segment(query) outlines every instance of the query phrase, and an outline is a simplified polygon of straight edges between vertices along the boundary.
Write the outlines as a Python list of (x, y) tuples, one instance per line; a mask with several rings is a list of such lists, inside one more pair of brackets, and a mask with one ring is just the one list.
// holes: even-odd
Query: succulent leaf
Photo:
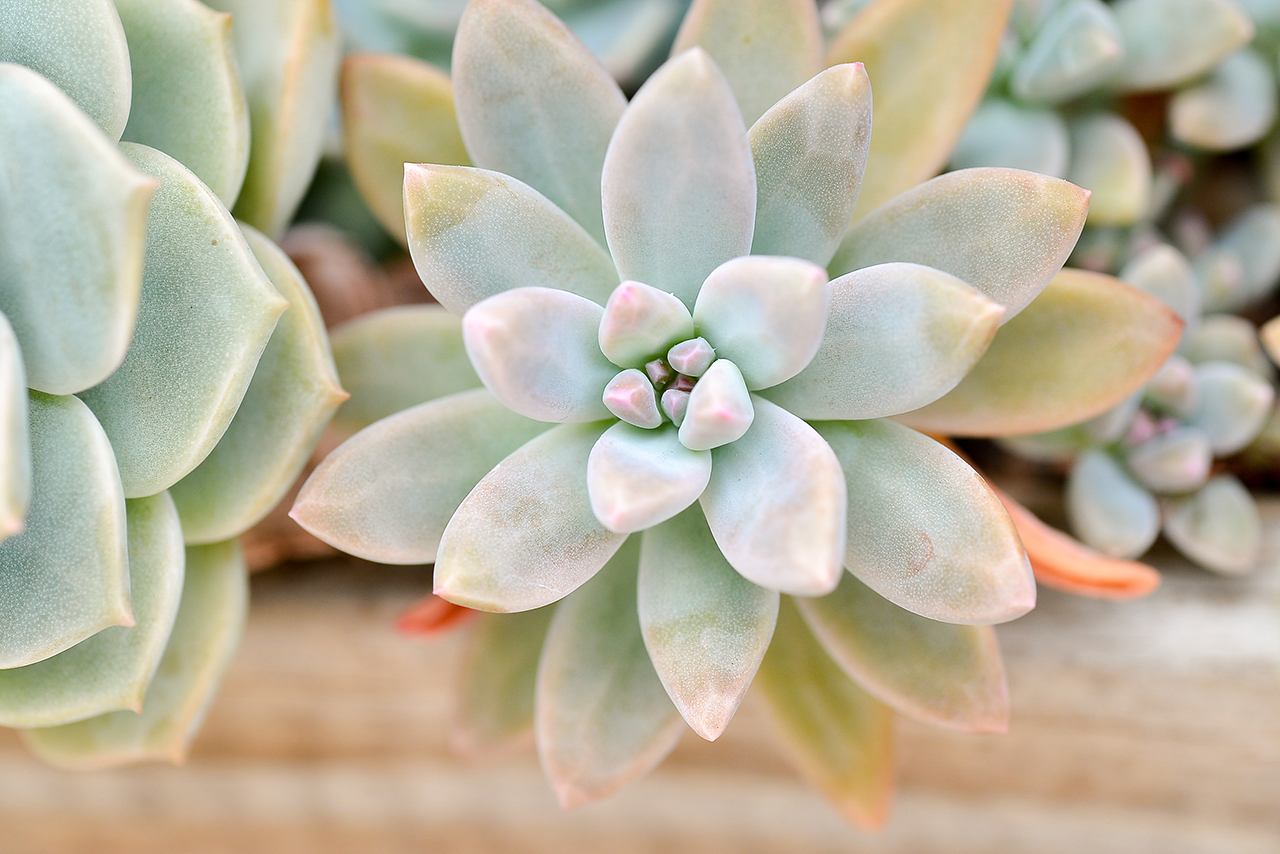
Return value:
[(1201, 311), (1201, 295), (1191, 266), (1183, 254), (1169, 244), (1159, 243), (1136, 255), (1121, 268), (1118, 277), (1124, 281), (1159, 299), (1174, 310), (1187, 326), (1183, 333), (1189, 332), (1192, 324), (1198, 321)]
[(405, 167), (404, 206), (410, 252), (422, 281), (443, 306), (459, 316), (480, 300), (510, 289), (524, 286), (557, 288), (584, 296), (603, 306), (620, 279), (608, 254), (572, 219), (534, 189), (510, 177), (474, 168), (409, 164)]
[(27, 389), (20, 348), (9, 324), (0, 312), (0, 471), (6, 473), (0, 485), (0, 542), (23, 531), (31, 498), (32, 482), (32, 468)]
[(1007, 309), (1002, 322), (1007, 323), (1046, 287), (1068, 256), (1083, 227), (1089, 193), (1064, 181), (1011, 169), (977, 168), (945, 174), (898, 196), (862, 219), (848, 232), (830, 266), (833, 276), (878, 264), (900, 261), (928, 265), (957, 277)]
[(21, 727), (53, 726), (116, 710), (140, 710), (146, 688), (158, 666), (174, 624), (183, 585), (185, 563), (181, 525), (175, 507), (166, 492), (127, 502), (128, 558), (131, 603), (136, 626), (111, 626), (52, 657), (25, 667), (0, 670), (0, 725)]
[(823, 266), (829, 263), (850, 223), (858, 195), (869, 149), (872, 117), (870, 84), (861, 63), (842, 64), (821, 72), (780, 100), (753, 124), (748, 133), (754, 161), (758, 194), (752, 254), (800, 257)]
[(1170, 133), (1180, 142), (1211, 151), (1230, 151), (1254, 144), (1265, 136), (1275, 122), (1278, 96), (1275, 69), (1255, 51), (1246, 48), (1238, 51), (1217, 64), (1205, 82), (1173, 94), (1169, 106)]
[(601, 352), (615, 365), (625, 368), (639, 368), (677, 343), (692, 338), (695, 333), (694, 321), (688, 308), (674, 295), (635, 281), (626, 281), (617, 286), (609, 296), (599, 328), (598, 341)]
[(951, 155), (952, 169), (1001, 166), (1035, 172), (1058, 178), (1066, 178), (1070, 159), (1070, 143), (1066, 122), (1052, 109), (1030, 108), (995, 97), (985, 100), (974, 113)]
[[(131, 166), (114, 145), (62, 92), (35, 72), (18, 65), (0, 64), (0, 150), (4, 150), (4, 197), (0, 204), (0, 231), (6, 236), (0, 248), (0, 310), (6, 315), (22, 347), (28, 385), (55, 395), (79, 392), (105, 379), (123, 360), (137, 315), (148, 207), (156, 182)], [(10, 22), (4, 23), (2, 39), (9, 37)]]
[(1111, 6), (1124, 43), (1124, 62), (1112, 79), (1112, 84), (1126, 91), (1142, 91), (1173, 88), (1198, 76), (1254, 37), (1254, 27), (1246, 12), (1230, 0), (1117, 0)]
[(629, 533), (645, 530), (675, 516), (695, 502), (705, 489), (712, 473), (712, 456), (707, 449), (691, 450), (682, 444), (673, 425), (650, 430), (619, 421), (610, 427), (593, 446), (587, 464), (587, 489), (592, 509), (597, 519), (609, 530), (618, 533)]
[(75, 396), (55, 397), (32, 391), (29, 399), (32, 485), (25, 532), (1, 542), (0, 624), (6, 627), (0, 642), (0, 669), (23, 666), (49, 658), (105, 628), (134, 623), (130, 606), (125, 503), (108, 440), (88, 409)]
[(778, 614), (779, 593), (754, 585), (732, 569), (716, 545), (701, 509), (695, 506), (642, 534), (637, 602), (645, 644), (658, 675), (679, 712), (700, 737), (713, 741), (723, 732), (738, 707), (768, 647)]
[(606, 232), (601, 213), (600, 178), (610, 137), (626, 105), (625, 97), (608, 72), (556, 17), (533, 0), (477, 0), (468, 6), (457, 31), (452, 66), (459, 128), (474, 164), (509, 175), (532, 186), (578, 222), (601, 245)]
[(1123, 62), (1123, 44), (1118, 24), (1109, 7), (1098, 0), (1076, 0), (1060, 5), (1042, 24), (1013, 71), (1010, 88), (1020, 99), (1033, 102), (1056, 103), (1083, 95), (1110, 77)]
[(642, 86), (619, 121), (605, 157), (601, 187), (607, 241), (622, 279), (639, 281), (674, 294), (691, 308), (704, 279), (722, 262), (749, 253), (756, 210), (756, 188), (752, 154), (738, 108), (724, 77), (703, 49), (694, 48), (667, 62)]
[(991, 626), (956, 625), (925, 619), (893, 604), (847, 573), (835, 592), (823, 597), (795, 600), (795, 604), (819, 642), (836, 663), (863, 688), (898, 711), (924, 721), (970, 732), (1002, 732), (1007, 729), (1009, 712), (1008, 690), (995, 632)]
[(461, 677), (452, 737), (453, 744), (462, 752), (471, 755), (497, 752), (533, 733), (535, 718), (535, 697), (538, 662), (555, 608), (547, 607), (515, 614), (496, 615), (480, 614), (464, 649), (459, 669)]
[(1027, 613), (1035, 603), (1035, 588), (1029, 564), (1007, 513), (980, 475), (946, 447), (915, 431), (887, 421), (821, 422), (815, 425), (841, 464), (848, 489), (847, 541), (843, 563), (854, 576), (893, 604), (930, 619), (963, 624), (1002, 623)]
[(185, 165), (229, 207), (234, 205), (248, 169), (250, 138), (249, 115), (232, 45), (231, 16), (214, 12), (197, 0), (115, 0), (128, 42), (128, 55), (132, 71), (132, 103), (122, 139), (161, 150)]
[(695, 451), (710, 450), (735, 441), (748, 431), (754, 419), (752, 398), (741, 372), (734, 363), (726, 359), (719, 359), (709, 367), (690, 393), (679, 424), (679, 441), (685, 447)]
[(462, 502), (443, 531), (435, 563), (435, 594), (465, 607), (502, 612), (530, 610), (561, 599), (589, 579), (612, 557), (627, 537), (607, 530), (593, 514), (586, 490), (588, 456), (605, 428), (605, 424), (561, 425), (526, 443), (481, 480)]
[(1195, 376), (1198, 389), (1198, 405), (1190, 416), (1189, 423), (1202, 431), (1207, 437), (1214, 456), (1227, 456), (1241, 450), (1259, 434), (1272, 410), (1275, 394), (1272, 384), (1244, 367), (1228, 362), (1206, 362), (1195, 366)]
[(654, 385), (643, 371), (633, 368), (621, 372), (612, 379), (605, 388), (603, 399), (605, 406), (612, 414), (628, 424), (651, 430), (662, 426), (663, 419)]
[(1127, 452), (1126, 461), (1135, 478), (1150, 490), (1159, 493), (1182, 493), (1197, 489), (1209, 478), (1213, 454), (1208, 435), (1196, 427), (1179, 427), (1171, 431), (1149, 439)]
[(1103, 112), (1077, 118), (1069, 124), (1071, 153), (1071, 164), (1066, 177), (1070, 182), (1089, 189), (1093, 194), (1089, 202), (1088, 221), (1089, 225), (1130, 225), (1146, 217), (1151, 204), (1152, 188), (1152, 165), (1146, 145), (1133, 125), (1120, 116)]
[[(1248, 207), (1229, 222), (1212, 249), (1194, 259), (1193, 265), (1201, 279), (1205, 294), (1204, 305), (1206, 311), (1234, 310), (1255, 302), (1271, 293), (1280, 279), (1280, 207), (1266, 202)], [(1233, 290), (1225, 293), (1213, 287), (1206, 274), (1206, 263), (1223, 252), (1239, 265), (1239, 278)]]
[(1084, 542), (1106, 555), (1119, 558), (1138, 557), (1147, 551), (1159, 535), (1161, 522), (1159, 507), (1154, 497), (1131, 478), (1111, 455), (1104, 450), (1093, 448), (1083, 452), (1072, 465), (1066, 485), (1066, 508), (1072, 529)]
[(863, 419), (888, 416), (916, 409), (950, 391), (979, 360), (994, 336), (1005, 309), (945, 272), (916, 264), (892, 263), (865, 267), (830, 282), (830, 309), (818, 352), (799, 375), (765, 392), (766, 397), (804, 419)]
[(61, 726), (22, 730), (22, 738), (35, 755), (58, 767), (87, 770), (146, 760), (182, 761), (239, 643), (247, 613), (248, 599), (247, 575), (237, 543), (232, 541), (213, 545), (188, 547), (181, 601), (167, 647), (143, 699), (141, 713), (130, 710), (112, 712)]
[[(854, 215), (854, 222), (889, 200), (936, 174), (945, 162), (987, 86), (1010, 12), (1011, 0), (992, 0), (976, 3), (965, 0), (876, 0), (855, 17), (830, 45), (826, 64), (863, 61), (875, 93), (875, 121), (871, 141), (871, 154)], [(920, 260), (912, 258), (887, 258), (881, 260)]]
[(930, 405), (898, 417), (901, 422), (921, 430), (951, 435), (1004, 436), (1049, 430), (1090, 418), (1118, 404), (1151, 377), (1173, 350), (1181, 334), (1182, 320), (1162, 302), (1109, 276), (1069, 268), (1061, 271), (1034, 303), (999, 331), (987, 352), (955, 389)]
[(789, 602), (782, 603), (773, 639), (755, 680), (762, 692), (797, 770), (825, 795), (846, 819), (864, 829), (880, 827), (887, 818), (893, 784), (893, 751), (892, 712), (853, 682), (829, 657)]
[(121, 149), (140, 170), (161, 179), (149, 211), (147, 250), (138, 320), (123, 364), (103, 382), (81, 394), (109, 435), (127, 498), (150, 495), (172, 486), (205, 458), (226, 429), (248, 387), (257, 363), (278, 319), (288, 305), (271, 284), (246, 243), (239, 228), (217, 197), (176, 160), (145, 146), (125, 142)]
[(816, 2), (809, 0), (696, 0), (685, 16), (672, 50), (672, 56), (696, 46), (703, 48), (725, 74), (748, 127), (778, 101), (821, 71), (823, 48), (821, 27)]
[(769, 388), (795, 376), (811, 361), (821, 345), (828, 317), (828, 278), (825, 270), (811, 262), (789, 257), (749, 256), (729, 260), (712, 271), (698, 293), (692, 316), (700, 334), (713, 341), (718, 358), (730, 360), (741, 372), (750, 390)]
[(478, 376), (488, 389), (513, 411), (536, 420), (552, 422), (588, 422), (610, 417), (600, 394), (618, 371), (601, 353), (597, 337), (604, 309), (590, 300), (562, 290), (528, 287), (502, 292), (471, 307), (462, 319), (464, 345)]
[(359, 432), (333, 452), (317, 468), (301, 490), (290, 516), (318, 538), (356, 556), (391, 564), (422, 564), (434, 562), (446, 524), (470, 491), (499, 462), (550, 426), (513, 413), (485, 390), (480, 389), (437, 399), (384, 419)]
[(1260, 558), (1262, 541), (1262, 524), (1257, 507), (1250, 493), (1239, 480), (1230, 475), (1220, 475), (1211, 479), (1200, 489), (1188, 496), (1164, 501), (1165, 524), (1164, 531), (1169, 540), (1181, 551), (1197, 563), (1215, 572), (1230, 575), (1242, 574), (1254, 570)]
[(1228, 362), (1236, 364), (1260, 377), (1271, 377), (1273, 370), (1262, 348), (1257, 328), (1248, 320), (1240, 316), (1228, 314), (1214, 314), (1203, 317), (1195, 328), (1184, 336), (1178, 353), (1194, 365), (1210, 362)]
[(558, 607), (547, 634), (538, 672), (536, 702), (536, 735), (540, 759), (563, 807), (572, 808), (603, 797), (650, 770), (675, 746), (682, 729), (680, 717), (652, 666), (644, 642), (636, 607), (637, 571), (640, 548), (638, 536), (624, 545), (597, 576)]
[(752, 396), (755, 416), (750, 429), (738, 440), (713, 450), (712, 478), (700, 501), (713, 536), (728, 562), (748, 580), (766, 588), (796, 595), (821, 595), (834, 589), (840, 578), (845, 547), (846, 492), (844, 475), (831, 448), (811, 426), (759, 396)]

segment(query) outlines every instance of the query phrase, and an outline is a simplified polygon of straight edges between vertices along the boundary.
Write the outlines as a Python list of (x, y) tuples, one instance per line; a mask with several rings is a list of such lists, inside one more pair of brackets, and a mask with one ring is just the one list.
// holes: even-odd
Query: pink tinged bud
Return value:
[(709, 450), (735, 441), (746, 433), (754, 418), (754, 409), (743, 377), (737, 366), (727, 359), (718, 359), (699, 380), (690, 394), (687, 410), (678, 434), (680, 443), (691, 450)]
[(678, 391), (687, 392), (691, 392), (695, 385), (696, 381), (694, 378), (686, 375), (677, 375), (674, 381), (671, 383), (670, 388)]
[(1131, 446), (1138, 446), (1152, 438), (1157, 434), (1156, 424), (1151, 415), (1141, 409), (1136, 415), (1125, 437), (1125, 443)]
[(663, 420), (659, 410), (654, 387), (644, 373), (636, 369), (629, 369), (619, 373), (606, 387), (603, 396), (603, 401), (607, 409), (620, 419), (630, 424), (651, 430), (661, 425)]
[(655, 359), (645, 364), (644, 368), (647, 376), (655, 388), (660, 388), (666, 384), (672, 377), (672, 370), (665, 360), (661, 359)]
[(676, 345), (668, 352), (667, 359), (671, 366), (679, 373), (692, 377), (701, 377), (716, 358), (714, 348), (703, 338), (690, 339)]
[(663, 392), (661, 399), (661, 409), (673, 423), (678, 427), (683, 423), (688, 406), (690, 393), (682, 390), (670, 389)]

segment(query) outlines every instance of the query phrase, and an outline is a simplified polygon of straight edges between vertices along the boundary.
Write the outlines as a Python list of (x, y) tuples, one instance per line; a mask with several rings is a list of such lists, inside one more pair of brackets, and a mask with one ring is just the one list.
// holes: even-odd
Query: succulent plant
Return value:
[[(291, 515), (320, 537), (354, 554), (388, 563), (435, 563), (435, 590), (450, 601), (505, 614), (481, 620), (466, 661), (464, 739), (481, 747), (533, 726), (544, 766), (567, 806), (605, 795), (659, 762), (687, 724), (707, 739), (723, 731), (755, 674), (803, 770), (856, 822), (883, 818), (888, 780), (889, 705), (936, 723), (978, 731), (1004, 728), (1008, 702), (991, 625), (1029, 609), (1035, 584), (1009, 518), (983, 480), (947, 448), (887, 416), (941, 431), (1066, 424), (1122, 400), (1166, 358), (1181, 325), (1159, 302), (1102, 275), (1057, 272), (1082, 226), (1088, 195), (1065, 182), (1008, 169), (977, 169), (939, 177), (898, 195), (939, 166), (965, 117), (951, 96), (975, 103), (995, 52), (976, 49), (960, 74), (930, 88), (931, 62), (894, 48), (899, 37), (994, 44), (1008, 9), (907, 0), (875, 3), (835, 43), (878, 62), (824, 64), (815, 3), (695, 1), (668, 60), (628, 103), (607, 72), (549, 11), (530, 0), (474, 0), (463, 15), (452, 60), (458, 130), (469, 165), (408, 165), (403, 185), (408, 241), (419, 274), (444, 307), (368, 318), (339, 335), (349, 364), (384, 364), (414, 322), (455, 365), (466, 357), (485, 388), (446, 395), (372, 424), (327, 458), (305, 486)], [(885, 82), (879, 142), (870, 132), (870, 76)], [(392, 384), (377, 382), (364, 415), (394, 406)], [(383, 151), (407, 150), (392, 133)]]
[[(7, 188), (0, 206), (0, 301), (3, 374), (3, 541), (0, 545), (0, 725), (20, 727), (33, 750), (59, 765), (82, 766), (183, 755), (237, 641), (248, 589), (235, 538), (282, 497), (341, 397), (318, 312), (301, 277), (270, 239), (233, 219), (227, 208), (250, 191), (261, 138), (238, 74), (231, 18), (189, 0), (9, 0), (0, 6), (0, 170)], [(296, 54), (276, 53), (279, 68), (301, 60)], [(278, 126), (275, 135), (297, 136), (299, 128)]]

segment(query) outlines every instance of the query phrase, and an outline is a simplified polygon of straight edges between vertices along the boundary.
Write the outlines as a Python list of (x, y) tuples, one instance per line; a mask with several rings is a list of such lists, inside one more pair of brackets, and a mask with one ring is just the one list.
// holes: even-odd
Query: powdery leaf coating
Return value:
[(946, 447), (917, 432), (885, 420), (861, 422), (820, 422), (814, 426), (834, 451), (848, 484), (848, 538), (843, 565), (858, 579), (894, 604), (927, 618), (944, 622), (977, 625), (1004, 622), (1027, 613), (1035, 603), (1035, 586), (1028, 560), (1007, 512), (979, 474)]
[(1165, 516), (1164, 534), (1181, 551), (1197, 563), (1215, 572), (1228, 575), (1244, 574), (1256, 568), (1260, 559), (1262, 540), (1262, 524), (1256, 504), (1246, 487), (1233, 475), (1220, 475), (1208, 481), (1204, 487), (1189, 496), (1179, 499), (1165, 499), (1162, 503)]
[[(831, 43), (825, 64), (863, 61), (875, 95), (875, 119), (867, 170), (853, 217), (855, 222), (882, 204), (936, 174), (944, 164), (986, 88), (996, 62), (1000, 41), (1009, 17), (1011, 0), (879, 0), (863, 9)], [(920, 260), (913, 258), (888, 258), (882, 260)]]
[(0, 542), (24, 531), (32, 488), (32, 468), (28, 408), (28, 394), (20, 347), (9, 324), (0, 312), (0, 471), (7, 473), (0, 484)]
[(1133, 480), (1107, 451), (1089, 448), (1072, 463), (1066, 486), (1066, 508), (1072, 531), (1090, 546), (1111, 557), (1133, 558), (1144, 554), (1159, 536), (1161, 522), (1159, 506), (1155, 498)]
[(736, 441), (748, 431), (754, 419), (752, 397), (737, 366), (727, 359), (719, 359), (712, 364), (690, 392), (680, 420), (678, 436), (682, 446), (695, 451), (707, 451)]
[(143, 699), (141, 714), (131, 710), (113, 712), (57, 727), (27, 729), (20, 731), (25, 743), (40, 759), (61, 768), (89, 770), (151, 760), (181, 764), (240, 641), (248, 609), (248, 578), (236, 540), (212, 545), (186, 548), (186, 569), (181, 601), (167, 647)]
[(461, 676), (451, 738), (452, 745), (465, 755), (474, 756), (497, 753), (522, 741), (533, 732), (535, 716), (535, 694), (538, 662), (555, 607), (546, 607), (530, 611), (503, 615), (477, 614), (457, 669)]
[(231, 15), (215, 13), (197, 0), (116, 0), (115, 4), (127, 36), (132, 74), (132, 105), (122, 139), (159, 149), (185, 165), (229, 207), (235, 203), (248, 167), (250, 139), (249, 114), (233, 51)]
[(960, 279), (1007, 309), (1006, 324), (1040, 293), (1065, 262), (1083, 227), (1089, 199), (1088, 192), (1061, 180), (1011, 169), (975, 168), (945, 174), (904, 193), (868, 215), (848, 232), (829, 268), (835, 276), (872, 265), (900, 261), (934, 267)]
[(694, 336), (694, 322), (687, 307), (674, 295), (638, 282), (626, 281), (613, 290), (608, 299), (598, 333), (599, 348), (610, 361), (622, 368), (639, 368), (664, 353), (672, 346)]
[(49, 658), (107, 627), (133, 625), (130, 602), (125, 503), (108, 439), (90, 411), (74, 396), (56, 397), (32, 391), (29, 402), (32, 473), (32, 495), (24, 532), (0, 543), (0, 624), (5, 627), (0, 639), (0, 669), (23, 666)]
[(699, 48), (694, 48), (667, 62), (641, 87), (619, 122), (605, 157), (601, 187), (608, 244), (621, 276), (674, 294), (691, 307), (703, 281), (720, 264), (750, 251), (756, 206), (756, 189), (752, 156), (740, 114), (728, 84), (712, 60)]
[(796, 595), (822, 595), (834, 589), (840, 579), (845, 548), (846, 495), (844, 474), (830, 446), (808, 424), (759, 396), (752, 397), (756, 415), (751, 427), (739, 440), (713, 450), (713, 477), (699, 501), (718, 546), (730, 564), (748, 580), (766, 588)]
[(1036, 102), (1057, 103), (1083, 95), (1110, 77), (1123, 61), (1123, 47), (1118, 25), (1108, 6), (1098, 0), (1077, 0), (1060, 6), (1040, 27), (1034, 38), (1018, 61), (1011, 78), (1010, 87), (1020, 100)]
[(1199, 85), (1178, 92), (1170, 99), (1169, 110), (1170, 133), (1178, 140), (1190, 145), (1215, 151), (1235, 150), (1258, 142), (1274, 124), (1277, 111), (1277, 86), (1275, 74), (1270, 64), (1255, 51), (1245, 48), (1233, 54), (1214, 67), (1208, 79)]
[(695, 505), (672, 519), (645, 532), (641, 540), (638, 611), (645, 644), (657, 673), (678, 711), (699, 736), (714, 741), (728, 725), (753, 678), (768, 647), (778, 613), (780, 594), (754, 585), (735, 572), (719, 551), (700, 508)]
[(1159, 435), (1142, 443), (1128, 452), (1126, 461), (1135, 478), (1144, 486), (1157, 493), (1183, 493), (1200, 488), (1209, 477), (1213, 455), (1208, 436), (1196, 427), (1179, 427), (1169, 432)]
[(1117, 0), (1112, 7), (1124, 44), (1124, 62), (1111, 80), (1112, 85), (1127, 91), (1138, 91), (1171, 88), (1195, 78), (1253, 38), (1254, 28), (1249, 16), (1232, 0)]
[(640, 547), (639, 538), (632, 538), (592, 581), (556, 608), (543, 648), (537, 680), (535, 729), (540, 760), (562, 806), (569, 809), (604, 797), (655, 767), (674, 747), (682, 730), (681, 719), (663, 687), (646, 652), (636, 607), (637, 571)]
[(591, 449), (606, 426), (599, 424), (561, 425), (532, 440), (504, 460), (481, 480), (452, 515), (441, 539), (435, 565), (435, 594), (454, 603), (481, 610), (504, 612), (528, 610), (558, 601), (590, 578), (616, 553), (626, 537), (603, 528), (592, 511), (586, 490), (587, 462)]
[(828, 278), (825, 270), (814, 263), (791, 257), (751, 256), (729, 260), (712, 271), (699, 290), (692, 317), (699, 333), (713, 343), (717, 357), (731, 361), (742, 373), (748, 388), (754, 390), (771, 387), (795, 376), (811, 361), (821, 344), (828, 317)]
[(857, 683), (894, 709), (923, 721), (969, 732), (1005, 732), (1008, 726), (1009, 696), (995, 631), (991, 626), (956, 625), (925, 619), (893, 604), (848, 574), (835, 592), (823, 597), (795, 600), (796, 607), (828, 654)]
[(127, 142), (121, 148), (137, 167), (161, 180), (150, 207), (142, 295), (132, 341), (123, 363), (108, 379), (81, 394), (110, 437), (127, 498), (150, 495), (172, 486), (205, 458), (228, 427), (248, 387), (258, 361), (279, 318), (288, 305), (271, 284), (224, 205), (181, 164), (159, 151)]
[(1066, 124), (1055, 109), (1030, 108), (995, 96), (987, 99), (977, 108), (951, 154), (950, 163), (952, 169), (1001, 166), (1035, 172), (1058, 178), (1066, 178), (1070, 157), (1070, 143)]
[(406, 240), (403, 184), (406, 163), (428, 163), (466, 166), (471, 164), (458, 127), (450, 76), (427, 63), (404, 56), (389, 54), (352, 54), (344, 61), (341, 78), (341, 96), (346, 162), (361, 196), (379, 221), (402, 245)]
[(866, 830), (881, 827), (888, 815), (893, 784), (893, 739), (891, 710), (856, 685), (828, 656), (789, 601), (782, 604), (774, 636), (755, 680), (787, 745), (789, 757), (803, 776), (817, 787), (846, 820)]
[(610, 413), (631, 425), (652, 430), (661, 426), (663, 420), (654, 386), (644, 372), (634, 368), (630, 368), (619, 373), (604, 387), (603, 402)]
[(479, 389), (430, 402), (383, 419), (358, 433), (326, 457), (304, 485), (290, 514), (307, 531), (344, 551), (366, 559), (395, 564), (422, 564), (434, 562), (443, 532), (452, 515), (476, 484), (506, 457), (550, 426), (518, 415), (503, 406), (487, 390)]
[(587, 299), (565, 291), (546, 288), (518, 288), (495, 295), (473, 306), (463, 317), (463, 337), (468, 356), (484, 385), (509, 408), (526, 417), (549, 422), (586, 422), (610, 417), (601, 393), (618, 371), (601, 353), (597, 338), (603, 308)]
[(130, 597), (136, 626), (110, 626), (53, 657), (25, 667), (0, 670), (0, 725), (22, 727), (57, 725), (116, 710), (140, 710), (144, 693), (160, 661), (174, 623), (182, 591), (185, 565), (181, 525), (173, 503), (165, 492), (155, 496), (127, 502)]
[(779, 101), (751, 127), (748, 134), (755, 165), (758, 198), (752, 248), (753, 254), (795, 256), (824, 266), (829, 263), (852, 217), (869, 149), (872, 117), (870, 84), (861, 63), (841, 64), (819, 74)]
[(1175, 312), (1158, 300), (1109, 276), (1064, 268), (1036, 300), (1011, 323), (1004, 325), (974, 369), (949, 393), (926, 407), (897, 417), (899, 421), (917, 429), (949, 435), (999, 436), (1041, 432), (1085, 420), (1108, 410), (1133, 393), (1156, 372), (1177, 345), (1183, 325)]
[(672, 49), (672, 56), (696, 46), (703, 47), (725, 74), (746, 123), (750, 125), (778, 101), (821, 71), (823, 47), (821, 25), (816, 4), (810, 0), (696, 0), (685, 16)]
[(51, 394), (74, 394), (105, 379), (123, 361), (137, 315), (147, 226), (147, 208), (157, 183), (131, 166), (109, 139), (57, 87), (24, 66), (0, 65), (0, 142), (5, 190), (0, 207), (0, 281), (0, 311), (6, 315), (23, 349), (28, 385)]
[(1087, 218), (1089, 225), (1130, 225), (1147, 216), (1151, 201), (1153, 168), (1146, 145), (1133, 125), (1122, 117), (1108, 113), (1096, 113), (1076, 119), (1069, 124), (1071, 152), (1071, 164), (1066, 177), (1071, 182), (1092, 192)]
[(576, 220), (598, 243), (604, 243), (600, 190), (601, 173), (610, 137), (627, 104), (624, 95), (607, 71), (582, 43), (549, 11), (531, 0), (475, 0), (463, 14), (455, 40), (452, 67), (459, 128), (473, 162), (482, 167), (513, 176), (535, 188)]
[(611, 258), (580, 225), (531, 187), (505, 175), (473, 168), (408, 164), (404, 175), (404, 205), (410, 253), (425, 285), (448, 310), (459, 315), (483, 299), (516, 287), (557, 288), (583, 296), (603, 305), (620, 281)]
[(1003, 308), (950, 274), (917, 264), (894, 263), (862, 268), (830, 282), (830, 309), (818, 352), (799, 375), (765, 392), (765, 396), (803, 419), (865, 419), (900, 414), (930, 403), (952, 389), (967, 374), (989, 346), (1005, 312)]
[(645, 530), (669, 519), (692, 505), (703, 492), (711, 476), (712, 458), (709, 450), (690, 450), (679, 441), (674, 425), (653, 429), (647, 429), (620, 422), (610, 427), (593, 446), (587, 464), (587, 489), (594, 514), (606, 528), (617, 533), (627, 533)]
[(1251, 371), (1233, 363), (1223, 362), (1205, 362), (1194, 368), (1198, 390), (1198, 405), (1188, 421), (1205, 433), (1215, 456), (1226, 456), (1240, 451), (1254, 439), (1262, 429), (1272, 411), (1275, 393), (1271, 384)]

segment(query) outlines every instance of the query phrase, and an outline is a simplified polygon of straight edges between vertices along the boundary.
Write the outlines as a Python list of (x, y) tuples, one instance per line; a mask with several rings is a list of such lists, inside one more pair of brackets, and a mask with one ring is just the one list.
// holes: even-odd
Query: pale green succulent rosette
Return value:
[[(457, 117), (471, 166), (408, 165), (404, 191), (410, 249), (421, 277), (458, 324), (451, 333), (486, 388), (441, 397), (368, 426), (329, 457), (306, 484), (291, 515), (319, 537), (362, 557), (390, 563), (435, 563), (436, 592), (459, 605), (512, 613), (480, 622), (463, 691), (462, 744), (485, 748), (534, 727), (544, 767), (565, 805), (600, 798), (652, 767), (672, 748), (685, 722), (706, 739), (722, 733), (756, 672), (802, 767), (853, 820), (874, 824), (887, 801), (889, 708), (962, 730), (1003, 729), (1008, 701), (992, 626), (1032, 607), (1035, 583), (1009, 518), (982, 478), (938, 442), (886, 419), (943, 399), (982, 358), (1003, 320), (1010, 331), (1057, 272), (1083, 224), (1087, 195), (1063, 181), (1007, 170), (974, 170), (932, 180), (863, 217), (851, 230), (870, 139), (870, 84), (860, 63), (822, 69), (815, 4), (696, 2), (680, 32), (677, 52), (628, 103), (606, 70), (543, 8), (529, 0), (477, 0), (463, 16), (452, 66)], [(1066, 423), (1114, 404), (1134, 389), (1086, 365), (1104, 390), (1067, 388)], [(1114, 305), (1119, 326), (1170, 316), (1155, 300), (1118, 284)], [(880, 173), (886, 188), (936, 155), (915, 148)], [(1118, 355), (1138, 372), (1159, 365), (1164, 352)], [(1070, 321), (1059, 340), (1091, 341), (1087, 323)], [(989, 394), (995, 419), (1023, 402)], [(918, 13), (918, 4), (902, 2), (894, 26)], [(1061, 301), (1077, 309), (1088, 297), (1068, 288)], [(1150, 334), (1160, 351), (1176, 321)], [(351, 346), (377, 340), (352, 331)]]
[[(52, 761), (78, 766), (183, 756), (238, 638), (244, 612), (245, 569), (233, 539), (262, 516), (289, 486), (341, 398), (319, 315), (304, 284), (274, 244), (230, 216), (250, 159), (248, 114), (231, 42), (232, 21), (192, 0), (16, 0), (1, 9), (0, 61), (0, 171), (7, 189), (0, 207), (0, 310), (0, 451), (6, 471), (0, 501), (0, 725), (23, 728)], [(224, 596), (198, 580), (209, 555), (219, 577)]]

